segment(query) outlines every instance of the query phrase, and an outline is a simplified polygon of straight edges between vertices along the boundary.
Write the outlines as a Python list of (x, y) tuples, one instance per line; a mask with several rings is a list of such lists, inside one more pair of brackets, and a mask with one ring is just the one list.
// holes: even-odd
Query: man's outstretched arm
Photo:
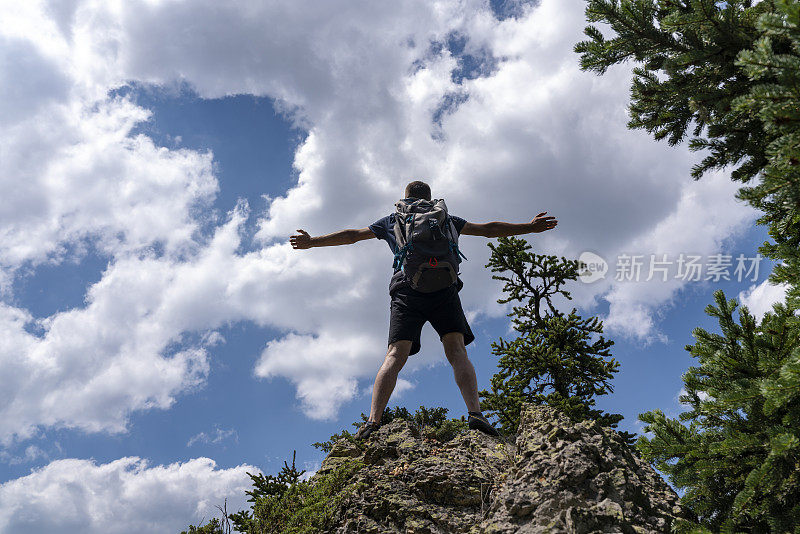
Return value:
[(530, 223), (523, 223), (519, 224), (503, 222), (493, 222), (481, 224), (467, 222), (461, 230), (461, 235), (475, 235), (493, 238), (494, 237), (502, 237), (522, 234), (542, 232), (554, 228), (557, 224), (557, 220), (552, 216), (545, 216), (546, 212), (542, 212), (535, 217)]
[(290, 236), (290, 243), (294, 249), (305, 249), (314, 247), (343, 245), (352, 244), (359, 241), (376, 237), (374, 233), (367, 227), (362, 229), (348, 229), (332, 233), (317, 237), (312, 237), (304, 230), (298, 229), (299, 234)]

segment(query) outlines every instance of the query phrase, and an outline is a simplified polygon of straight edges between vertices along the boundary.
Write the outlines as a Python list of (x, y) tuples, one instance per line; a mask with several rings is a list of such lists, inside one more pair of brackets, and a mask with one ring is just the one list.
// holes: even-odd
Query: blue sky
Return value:
[[(620, 367), (612, 395), (597, 399), (599, 408), (624, 415), (620, 429), (640, 433), (637, 414), (656, 408), (676, 417), (682, 373), (695, 362), (684, 349), (697, 325), (716, 332), (717, 324), (703, 312), (718, 287), (759, 314), (782, 296), (781, 289), (765, 285), (770, 263), (763, 259), (757, 280), (709, 282), (614, 281), (613, 260), (620, 253), (752, 256), (767, 236), (751, 209), (736, 201), (726, 169), (694, 183), (687, 172), (702, 156), (625, 129), (630, 67), (612, 69), (602, 78), (580, 71), (570, 45), (582, 37), (582, 1), (537, 4), (472, 2), (433, 14), (425, 1), (404, 6), (329, 6), (324, 14), (301, 6), (259, 5), (250, 13), (205, 2), (54, 9), (43, 5), (5, 13), (22, 30), (2, 35), (3, 69), (16, 73), (20, 89), (6, 96), (6, 158), (0, 167), (5, 202), (0, 213), (0, 323), (5, 341), (0, 358), (0, 532), (135, 532), (150, 520), (169, 532), (214, 513), (213, 505), (228, 497), (231, 507), (244, 506), (248, 471), (276, 472), (296, 449), (298, 466), (313, 472), (324, 456), (310, 445), (356, 422), (369, 408), (371, 383), (385, 353), (391, 256), (385, 243), (373, 240), (346, 247), (293, 251), (286, 240), (299, 227), (317, 235), (349, 227), (363, 228), (389, 212), (408, 180), (424, 178), (455, 214), (475, 222), (526, 221), (543, 210), (559, 219), (557, 230), (528, 237), (536, 252), (574, 257), (587, 250), (599, 254), (613, 266), (604, 280), (570, 287), (580, 314), (601, 316)], [(477, 339), (467, 348), (483, 389), (497, 368), (490, 343), (509, 335), (507, 309), (496, 304), (501, 287), (484, 267), (489, 254), (485, 238), (464, 238), (463, 301)], [(431, 326), (424, 327), (422, 352), (409, 360), (390, 405), (447, 407), (456, 418), (466, 411)], [(101, 514), (123, 493), (130, 496), (112, 523)], [(67, 487), (74, 488), (55, 514), (44, 514)]]

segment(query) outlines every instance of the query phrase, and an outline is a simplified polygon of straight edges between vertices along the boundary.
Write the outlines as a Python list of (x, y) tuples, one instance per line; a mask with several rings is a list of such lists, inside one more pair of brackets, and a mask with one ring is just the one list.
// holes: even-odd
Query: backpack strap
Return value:
[(451, 250), (455, 253), (458, 259), (458, 256), (463, 257), (466, 261), (467, 258), (460, 250), (458, 246), (457, 241), (453, 239), (452, 233), (454, 229), (454, 224), (451, 217), (448, 212), (448, 215), (446, 216), (447, 224), (447, 230), (450, 235), (449, 241)]
[(402, 267), (403, 262), (409, 250), (413, 250), (413, 244), (409, 242), (405, 245), (394, 255), (394, 259), (393, 266), (395, 272), (399, 271)]
[(451, 241), (450, 243), (450, 247), (453, 252), (458, 256), (462, 257), (466, 260), (468, 259), (467, 258), (460, 250), (457, 244), (457, 243)]

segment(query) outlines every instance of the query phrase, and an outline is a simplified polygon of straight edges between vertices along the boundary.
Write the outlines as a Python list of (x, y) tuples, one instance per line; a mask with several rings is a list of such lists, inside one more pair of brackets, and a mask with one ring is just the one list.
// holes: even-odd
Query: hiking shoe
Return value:
[(373, 431), (377, 430), (380, 426), (380, 423), (375, 422), (371, 421), (367, 421), (362, 425), (354, 436), (356, 440), (363, 440), (369, 437)]
[(499, 432), (495, 429), (481, 413), (470, 412), (469, 414), (468, 423), (469, 429), (475, 429), (492, 436), (499, 436)]

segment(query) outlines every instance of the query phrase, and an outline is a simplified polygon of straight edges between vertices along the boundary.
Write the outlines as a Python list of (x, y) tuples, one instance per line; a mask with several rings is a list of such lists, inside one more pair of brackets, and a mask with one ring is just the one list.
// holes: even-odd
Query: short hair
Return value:
[(416, 198), (420, 199), (431, 200), (431, 190), (429, 185), (421, 181), (412, 181), (406, 186), (405, 191), (405, 198)]

